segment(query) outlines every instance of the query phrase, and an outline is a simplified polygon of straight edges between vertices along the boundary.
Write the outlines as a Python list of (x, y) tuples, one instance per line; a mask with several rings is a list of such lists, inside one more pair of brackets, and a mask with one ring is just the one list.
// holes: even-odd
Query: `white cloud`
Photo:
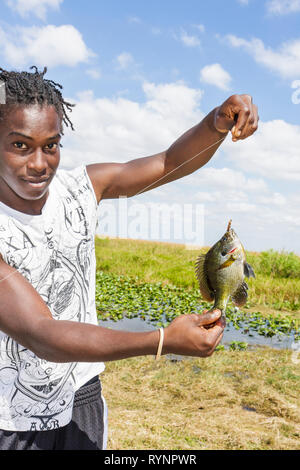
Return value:
[(202, 24), (197, 24), (193, 26), (198, 29), (201, 33), (204, 33), (205, 31), (205, 26)]
[[(255, 162), (252, 162), (251, 170), (245, 171), (237, 170), (227, 167), (222, 168), (206, 167), (202, 168), (195, 173), (183, 179), (184, 190), (180, 191), (180, 184), (174, 185), (174, 194), (173, 199), (170, 186), (169, 200), (180, 202), (180, 198), (186, 201), (191, 201), (195, 204), (203, 204), (205, 216), (205, 245), (211, 245), (224, 233), (226, 225), (231, 218), (233, 222), (233, 226), (248, 250), (259, 250), (272, 248), (279, 249), (288, 248), (299, 252), (297, 233), (300, 220), (298, 207), (299, 209), (300, 194), (288, 194), (273, 189), (273, 184), (269, 186), (263, 178), (248, 176), (256, 173)], [(220, 158), (224, 159), (224, 155), (229, 153), (228, 149), (223, 148)], [(240, 145), (248, 146), (245, 142)], [(213, 159), (210, 165), (214, 165)], [(228, 156), (226, 159), (228, 165)]]
[(196, 47), (200, 46), (201, 43), (198, 37), (193, 35), (188, 35), (186, 31), (182, 30), (180, 35), (180, 39), (183, 44), (188, 47)]
[(195, 27), (196, 28), (201, 32), (199, 33), (203, 33), (205, 32), (205, 28), (204, 24), (196, 24)]
[(7, 5), (13, 10), (15, 11), (23, 17), (30, 16), (28, 15), (32, 14), (45, 21), (47, 10), (50, 9), (59, 10), (60, 5), (64, 0), (6, 0)]
[[(70, 168), (83, 162), (83, 155), (86, 163), (91, 163), (111, 161), (125, 161), (142, 156), (156, 153), (165, 149), (185, 131), (203, 118), (203, 114), (199, 107), (202, 95), (201, 91), (187, 87), (183, 82), (156, 85), (152, 83), (144, 83), (143, 88), (145, 99), (144, 104), (121, 97), (111, 99), (103, 98), (95, 98), (92, 92), (81, 93), (75, 101), (77, 105), (74, 109), (71, 117), (77, 132), (66, 131), (62, 164)], [(75, 102), (70, 97), (70, 102)]]
[(117, 58), (118, 69), (123, 70), (127, 69), (128, 67), (134, 63), (134, 61), (133, 57), (130, 53), (126, 52), (122, 52)]
[(90, 58), (96, 56), (93, 52), (87, 48), (80, 32), (73, 25), (64, 25), (60, 26), (48, 25), (44, 27), (16, 27), (10, 32), (6, 32), (0, 28), (0, 50), (4, 58), (11, 66), (19, 68), (29, 64), (32, 65), (53, 67), (63, 65), (72, 67), (82, 62), (87, 62)]
[[(237, 170), (227, 167), (221, 168), (205, 167), (182, 180), (185, 186), (184, 190), (180, 192), (177, 185), (177, 195), (172, 199), (168, 198), (173, 202), (182, 198), (198, 203), (204, 204), (206, 241), (206, 245), (212, 245), (224, 232), (229, 219), (233, 219), (233, 226), (248, 250), (259, 250), (273, 248), (278, 250), (285, 249), (292, 249), (299, 253), (299, 246), (298, 242), (300, 221), (299, 213), (300, 193), (289, 191), (289, 194), (275, 190), (267, 184), (265, 180), (259, 177), (247, 176), (256, 172), (256, 161), (252, 161), (252, 165), (249, 165), (250, 169), (243, 171)], [(246, 147), (247, 143), (240, 143)], [(228, 148), (225, 153), (229, 153)]]
[(237, 0), (239, 4), (240, 3), (242, 5), (248, 5), (249, 4), (249, 0)]
[(282, 206), (286, 204), (287, 203), (287, 199), (286, 198), (283, 194), (276, 192), (275, 192), (272, 194), (267, 196), (263, 196), (259, 195), (257, 199), (260, 203), (267, 205), (271, 205)]
[(247, 145), (243, 145), (243, 142), (234, 143), (228, 139), (225, 143), (224, 148), (229, 159), (239, 168), (245, 171), (254, 172), (258, 175), (272, 180), (287, 181), (293, 182), (300, 181), (300, 160), (299, 156), (300, 140), (300, 126), (296, 125), (290, 124), (282, 120), (276, 120), (267, 122), (260, 122), (259, 128), (257, 132), (247, 140)]
[(247, 40), (229, 34), (226, 38), (230, 45), (237, 48), (242, 48), (253, 57), (256, 62), (265, 66), (269, 69), (278, 73), (284, 78), (291, 78), (298, 77), (300, 73), (300, 38), (289, 41), (282, 44), (280, 46), (277, 50), (265, 46), (262, 40), (255, 38)]
[(86, 70), (86, 74), (88, 75), (95, 80), (97, 80), (101, 78), (101, 73), (99, 69), (93, 68), (92, 69), (88, 69)]
[(300, 11), (300, 0), (271, 0), (267, 2), (266, 6), (269, 13), (277, 15), (283, 15), (293, 13)]
[(233, 190), (241, 196), (243, 191), (250, 192), (266, 193), (268, 189), (267, 185), (262, 178), (247, 178), (242, 172), (226, 167), (222, 168), (204, 167), (198, 173), (191, 176), (187, 179), (186, 184), (192, 184), (210, 187), (212, 191), (217, 191), (216, 194), (220, 193), (220, 197), (222, 197), (222, 191), (227, 190)]
[(200, 73), (200, 77), (203, 82), (213, 85), (221, 89), (226, 90), (230, 89), (231, 78), (230, 74), (226, 71), (224, 69), (219, 63), (208, 65), (203, 68)]

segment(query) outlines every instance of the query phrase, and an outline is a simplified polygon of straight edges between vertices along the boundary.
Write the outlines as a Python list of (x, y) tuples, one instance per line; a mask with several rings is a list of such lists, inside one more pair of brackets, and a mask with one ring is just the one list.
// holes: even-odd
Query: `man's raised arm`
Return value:
[(122, 196), (130, 197), (183, 177), (197, 170), (208, 162), (226, 137), (227, 133), (231, 130), (233, 141), (242, 140), (250, 136), (256, 131), (258, 124), (258, 117), (257, 106), (253, 104), (252, 99), (249, 95), (233, 95), (220, 106), (215, 109), (210, 113), (198, 124), (184, 134), (165, 151), (153, 156), (132, 160), (126, 163), (105, 163), (88, 165), (87, 170), (95, 191), (98, 202), (102, 199), (115, 198)]

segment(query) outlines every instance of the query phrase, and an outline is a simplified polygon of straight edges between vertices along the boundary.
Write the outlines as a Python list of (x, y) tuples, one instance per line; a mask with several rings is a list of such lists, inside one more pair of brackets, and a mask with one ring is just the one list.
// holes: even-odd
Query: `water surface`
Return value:
[[(246, 333), (243, 333), (244, 330), (242, 326), (239, 330), (229, 323), (225, 329), (221, 343), (227, 348), (232, 341), (244, 342), (248, 343), (248, 347), (252, 349), (256, 347), (269, 347), (277, 349), (291, 349), (294, 341), (293, 335), (281, 335), (277, 334), (272, 337), (266, 337), (258, 334), (255, 330), (251, 330)], [(108, 328), (119, 330), (138, 332), (149, 331), (157, 329), (155, 325), (149, 321), (138, 318), (129, 319), (125, 318), (116, 322), (111, 320), (103, 321), (99, 321), (99, 325)]]

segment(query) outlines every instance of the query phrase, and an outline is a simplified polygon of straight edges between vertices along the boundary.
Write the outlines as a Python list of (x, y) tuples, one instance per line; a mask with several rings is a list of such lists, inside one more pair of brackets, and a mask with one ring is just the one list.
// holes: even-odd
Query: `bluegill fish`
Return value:
[(246, 254), (243, 246), (234, 230), (231, 227), (232, 220), (230, 221), (226, 232), (220, 240), (205, 254), (200, 254), (196, 263), (196, 275), (199, 282), (199, 287), (203, 298), (207, 301), (214, 302), (213, 309), (220, 309), (224, 317), (229, 298), (231, 298), (233, 304), (239, 307), (246, 303), (248, 296), (248, 286), (244, 279), (247, 277), (255, 277), (253, 269), (246, 261)]

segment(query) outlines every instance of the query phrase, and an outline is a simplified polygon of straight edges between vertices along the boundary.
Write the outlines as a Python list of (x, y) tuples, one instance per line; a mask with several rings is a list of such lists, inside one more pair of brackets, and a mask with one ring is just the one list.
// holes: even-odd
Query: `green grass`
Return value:
[(300, 279), (300, 259), (297, 255), (292, 252), (283, 251), (279, 252), (271, 249), (267, 251), (262, 252), (257, 255), (252, 255), (249, 252), (248, 255), (249, 263), (250, 261), (259, 274), (270, 277), (274, 279)]
[(191, 252), (187, 250), (181, 245), (130, 240), (106, 239), (96, 238), (96, 250), (97, 266), (101, 271), (136, 277), (136, 276), (145, 281), (159, 281), (189, 288), (196, 286), (196, 282), (193, 270), (195, 258), (199, 252)]

